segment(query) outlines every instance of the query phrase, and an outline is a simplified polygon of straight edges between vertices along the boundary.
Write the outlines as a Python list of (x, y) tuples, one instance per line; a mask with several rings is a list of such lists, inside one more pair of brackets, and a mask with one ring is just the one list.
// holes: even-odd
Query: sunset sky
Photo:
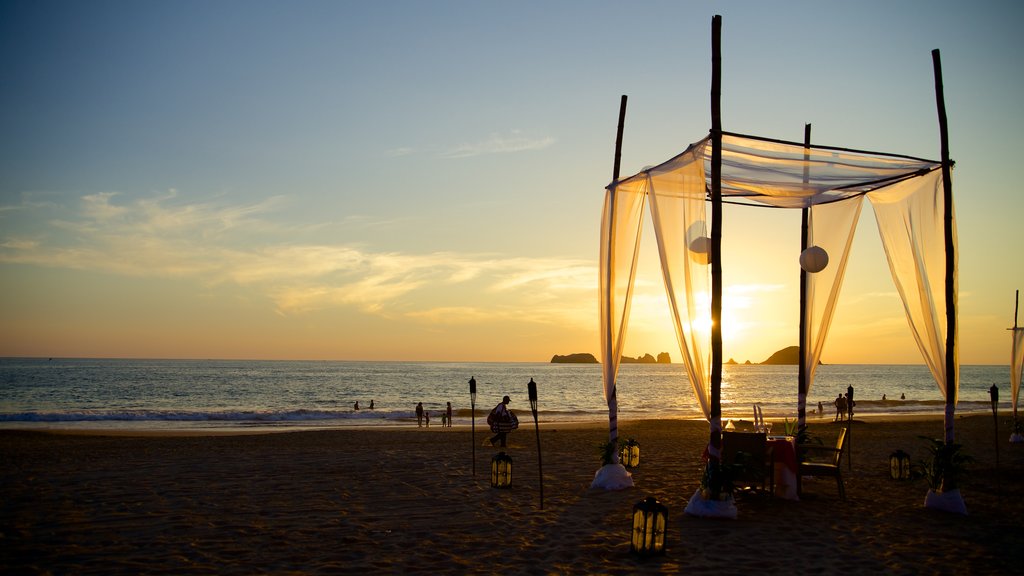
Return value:
[[(600, 212), (611, 173), (619, 95), (629, 95), (622, 168), (624, 176), (669, 158), (709, 132), (710, 19), (723, 15), (723, 122), (725, 130), (802, 141), (804, 123), (812, 123), (814, 143), (940, 158), (930, 50), (941, 49), (960, 245), (961, 363), (1008, 364), (1015, 289), (1024, 288), (1024, 256), (1018, 235), (1024, 214), (1024, 192), (1016, 175), (1024, 130), (1024, 4), (1016, 2), (762, 2), (506, 2), (180, 1), (2, 2), (0, 17), (0, 356), (489, 361), (548, 361), (553, 354), (599, 352), (597, 288)], [(724, 229), (724, 356), (759, 363), (777, 349), (797, 343), (799, 213), (727, 206)], [(922, 363), (887, 268), (869, 204), (865, 204), (824, 363)], [(626, 355), (678, 353), (668, 318), (652, 234), (647, 237)]]

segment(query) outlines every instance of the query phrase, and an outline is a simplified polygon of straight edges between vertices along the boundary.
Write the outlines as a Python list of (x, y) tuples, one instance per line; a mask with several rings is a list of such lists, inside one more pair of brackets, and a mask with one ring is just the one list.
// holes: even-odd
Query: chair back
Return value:
[(762, 433), (738, 432), (722, 431), (722, 458), (723, 462), (730, 464), (735, 462), (737, 453), (742, 452), (746, 454), (755, 461), (762, 462), (766, 459), (767, 453), (767, 435)]
[(840, 428), (837, 440), (836, 446), (836, 450), (834, 454), (834, 458), (833, 465), (839, 466), (841, 462), (842, 455), (845, 445), (846, 428)]

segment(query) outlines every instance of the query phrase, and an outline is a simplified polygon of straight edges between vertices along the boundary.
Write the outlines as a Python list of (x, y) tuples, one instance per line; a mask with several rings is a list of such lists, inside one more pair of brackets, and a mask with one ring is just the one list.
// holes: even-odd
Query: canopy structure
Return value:
[(952, 425), (959, 379), (956, 352), (956, 242), (943, 111), (939, 92), (943, 161), (781, 141), (721, 131), (716, 118), (716, 89), (713, 77), (712, 132), (675, 157), (623, 179), (617, 178), (623, 104), (614, 180), (606, 189), (601, 230), (600, 307), (604, 393), (608, 404), (612, 442), (617, 436), (616, 377), (625, 342), (645, 208), (649, 206), (672, 320), (685, 370), (696, 400), (711, 425), (710, 456), (716, 460), (721, 421), (718, 393), (721, 374), (720, 328), (716, 326), (721, 296), (721, 205), (731, 203), (806, 210), (806, 245), (819, 247), (828, 254), (828, 266), (806, 277), (806, 302), (802, 307), (801, 356), (808, 383), (799, 390), (798, 406), (802, 414), (838, 298), (857, 221), (865, 196), (874, 210), (887, 261), (917, 345), (946, 402), (946, 441), (952, 441)]

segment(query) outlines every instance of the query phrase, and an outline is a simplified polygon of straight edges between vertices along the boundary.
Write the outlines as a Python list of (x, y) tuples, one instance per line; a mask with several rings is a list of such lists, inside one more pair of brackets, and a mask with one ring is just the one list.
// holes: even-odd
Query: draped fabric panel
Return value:
[(1016, 327), (1012, 329), (1013, 332), (1010, 371), (1013, 417), (1017, 418), (1018, 398), (1022, 375), (1022, 370), (1024, 370), (1024, 327)]
[[(829, 256), (829, 264), (823, 271), (807, 274), (806, 304), (803, 311), (807, 328), (806, 341), (802, 343), (805, 352), (806, 393), (798, 398), (798, 413), (806, 417), (806, 399), (812, 388), (817, 367), (823, 351), (842, 285), (854, 235), (863, 204), (863, 196), (856, 196), (845, 200), (812, 206), (810, 210), (808, 245), (823, 247)], [(802, 428), (807, 422), (801, 421), (797, 424)]]
[(650, 206), (670, 311), (680, 352), (695, 398), (705, 417), (710, 419), (711, 409), (710, 370), (710, 250), (704, 186), (705, 178), (702, 146), (689, 149), (681, 160), (683, 165), (674, 170), (656, 169), (649, 172), (651, 196)]
[[(947, 378), (953, 378), (958, 382), (958, 374), (946, 374), (946, 353), (945, 246), (943, 224), (944, 204), (941, 172), (936, 170), (922, 177), (900, 183), (868, 194), (869, 199), (873, 207), (893, 280), (902, 299), (906, 315), (916, 342), (929, 369), (949, 407), (956, 406), (956, 389), (953, 398), (947, 398)], [(958, 358), (954, 358), (955, 370), (959, 370)], [(954, 228), (954, 248), (956, 243)]]
[[(606, 193), (601, 230), (599, 299), (601, 330), (601, 347), (604, 393), (609, 409), (610, 441), (614, 443), (617, 439), (617, 411), (616, 378), (624, 346), (638, 258), (646, 190), (646, 186), (639, 186), (634, 190), (619, 190), (612, 186)], [(617, 449), (613, 454), (617, 460)]]

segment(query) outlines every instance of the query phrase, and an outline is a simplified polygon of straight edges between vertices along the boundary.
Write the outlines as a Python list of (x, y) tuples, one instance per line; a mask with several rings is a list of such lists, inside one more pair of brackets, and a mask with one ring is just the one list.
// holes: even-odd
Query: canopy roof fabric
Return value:
[[(857, 196), (941, 168), (941, 162), (900, 155), (877, 153), (822, 146), (805, 147), (801, 144), (725, 132), (722, 138), (722, 188), (723, 202), (757, 204), (786, 208), (802, 208)], [(635, 175), (610, 185), (628, 188), (652, 174), (664, 176), (679, 171), (683, 165), (693, 162), (693, 152), (703, 157), (706, 175), (710, 178), (711, 149), (709, 136), (691, 146), (684, 152), (659, 165), (647, 168)]]

